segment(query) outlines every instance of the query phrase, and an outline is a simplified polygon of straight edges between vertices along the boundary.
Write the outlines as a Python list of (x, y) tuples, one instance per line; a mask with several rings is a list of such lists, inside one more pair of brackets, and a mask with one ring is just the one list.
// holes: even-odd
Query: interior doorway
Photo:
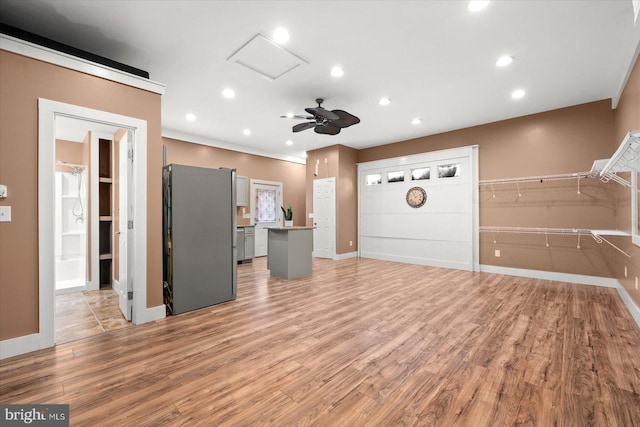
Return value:
[[(99, 166), (98, 155), (92, 155), (90, 160), (91, 190), (88, 213), (91, 233), (87, 247), (88, 256), (87, 269), (90, 273), (86, 281), (87, 290), (92, 290), (100, 280), (100, 267), (96, 267), (93, 261), (95, 257), (102, 258), (99, 238), (101, 229), (100, 221), (112, 221), (115, 213), (111, 208), (107, 215), (102, 215), (99, 195), (101, 183), (113, 185), (115, 179), (120, 193), (125, 192), (129, 200), (127, 208), (120, 211), (119, 222), (125, 221), (130, 238), (124, 253), (120, 253), (120, 263), (125, 262), (130, 280), (123, 284), (122, 277), (118, 277), (122, 292), (130, 302), (129, 317), (134, 323), (144, 323), (146, 306), (146, 121), (86, 108), (39, 98), (38, 175), (39, 273), (39, 298), (40, 330), (38, 336), (38, 347), (43, 348), (55, 345), (56, 306), (55, 295), (55, 230), (53, 217), (55, 193), (54, 185), (55, 155), (58, 123), (72, 122), (80, 127), (85, 127), (85, 131), (109, 136), (113, 142), (116, 133), (123, 129), (130, 142), (126, 153), (131, 162), (121, 173), (110, 178), (98, 177)], [(99, 141), (91, 137), (91, 152), (100, 150)], [(114, 194), (109, 194), (109, 200), (113, 202)], [(110, 241), (112, 254), (114, 242)], [(136, 263), (130, 263), (135, 257)]]
[(335, 251), (336, 231), (335, 227), (336, 221), (335, 182), (335, 178), (317, 179), (313, 181), (313, 220), (314, 224), (313, 235), (313, 256), (320, 258), (335, 258)]
[(257, 180), (250, 180), (250, 206), (251, 224), (255, 226), (255, 250), (254, 255), (257, 257), (266, 256), (268, 251), (268, 228), (277, 227), (282, 225), (281, 207), (283, 202), (282, 190), (284, 185), (280, 182)]

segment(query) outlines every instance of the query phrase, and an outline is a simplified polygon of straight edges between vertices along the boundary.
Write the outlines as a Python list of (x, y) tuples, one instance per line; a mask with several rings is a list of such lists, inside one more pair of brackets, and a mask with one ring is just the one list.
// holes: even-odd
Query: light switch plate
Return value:
[(0, 206), (0, 222), (10, 222), (11, 220), (11, 206)]
[(7, 186), (5, 185), (1, 185), (0, 183), (0, 198), (6, 198), (7, 196)]

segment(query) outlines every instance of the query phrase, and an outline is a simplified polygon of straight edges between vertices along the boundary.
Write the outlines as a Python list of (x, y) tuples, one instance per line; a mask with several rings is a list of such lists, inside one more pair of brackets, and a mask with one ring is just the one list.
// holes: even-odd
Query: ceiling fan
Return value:
[(316, 99), (317, 107), (313, 107), (305, 108), (305, 111), (311, 115), (308, 116), (304, 115), (282, 116), (280, 118), (292, 118), (306, 120), (312, 120), (308, 122), (298, 124), (292, 127), (293, 132), (298, 132), (312, 128), (315, 132), (320, 134), (335, 135), (340, 133), (341, 129), (351, 126), (360, 122), (359, 118), (343, 110), (327, 110), (320, 105), (325, 101), (321, 98)]

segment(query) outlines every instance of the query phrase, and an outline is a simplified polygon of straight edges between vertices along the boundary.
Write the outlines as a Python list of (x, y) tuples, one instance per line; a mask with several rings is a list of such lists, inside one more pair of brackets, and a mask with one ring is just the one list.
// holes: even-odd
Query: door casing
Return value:
[(55, 297), (54, 234), (53, 219), (54, 193), (53, 182), (55, 158), (55, 116), (62, 116), (134, 130), (136, 135), (136, 153), (134, 157), (133, 172), (135, 178), (136, 192), (134, 222), (134, 240), (141, 243), (134, 246), (136, 263), (133, 267), (134, 284), (133, 324), (145, 323), (146, 298), (147, 288), (146, 284), (147, 262), (146, 256), (147, 238), (147, 209), (146, 204), (147, 182), (147, 121), (65, 103), (39, 98), (38, 107), (38, 230), (39, 300), (39, 319), (38, 348), (45, 348), (55, 345)]

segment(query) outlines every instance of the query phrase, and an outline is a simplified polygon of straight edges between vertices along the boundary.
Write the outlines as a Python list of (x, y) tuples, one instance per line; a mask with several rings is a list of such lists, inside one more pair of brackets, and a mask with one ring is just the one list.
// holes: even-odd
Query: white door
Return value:
[(333, 258), (335, 255), (335, 196), (335, 178), (327, 178), (325, 179), (318, 179), (313, 181), (313, 207), (314, 223), (313, 256), (321, 258)]
[(119, 233), (119, 279), (117, 291), (119, 298), (119, 307), (124, 316), (127, 320), (131, 320), (132, 316), (132, 298), (133, 280), (132, 275), (133, 269), (127, 267), (133, 265), (133, 228), (129, 226), (129, 221), (133, 222), (134, 179), (133, 178), (133, 145), (134, 133), (130, 130), (121, 140), (119, 146), (119, 180), (120, 184), (119, 191)]
[(267, 240), (268, 242), (268, 228), (281, 226), (282, 187), (282, 183), (256, 180), (251, 180), (251, 198), (250, 202), (251, 216), (251, 222), (255, 227), (255, 257), (266, 256), (268, 251)]

